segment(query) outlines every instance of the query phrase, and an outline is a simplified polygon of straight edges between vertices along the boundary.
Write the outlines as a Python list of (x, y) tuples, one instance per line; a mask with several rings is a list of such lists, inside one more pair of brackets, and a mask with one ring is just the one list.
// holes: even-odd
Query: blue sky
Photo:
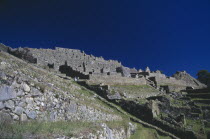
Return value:
[(0, 0), (0, 42), (13, 47), (25, 46), (37, 48), (52, 48), (55, 46), (78, 49), (84, 50), (86, 53), (98, 56), (102, 56), (106, 59), (115, 59), (121, 61), (125, 66), (144, 69), (147, 65), (153, 70), (158, 69), (169, 75), (181, 70), (185, 70), (194, 76), (201, 69), (206, 69), (210, 71), (210, 63), (209, 65), (210, 56), (210, 0), (204, 0), (200, 1), (196, 0), (162, 0), (160, 1), (154, 0), (100, 0), (26, 0)]

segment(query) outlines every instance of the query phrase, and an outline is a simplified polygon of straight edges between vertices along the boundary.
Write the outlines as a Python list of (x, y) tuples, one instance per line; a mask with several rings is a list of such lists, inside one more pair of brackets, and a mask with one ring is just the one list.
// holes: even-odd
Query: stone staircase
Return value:
[(149, 79), (146, 79), (146, 84), (156, 89), (157, 89), (157, 87), (154, 82)]
[(158, 91), (163, 92), (164, 90), (160, 87), (155, 84), (154, 81), (150, 80), (151, 79), (146, 79), (146, 84), (155, 89)]

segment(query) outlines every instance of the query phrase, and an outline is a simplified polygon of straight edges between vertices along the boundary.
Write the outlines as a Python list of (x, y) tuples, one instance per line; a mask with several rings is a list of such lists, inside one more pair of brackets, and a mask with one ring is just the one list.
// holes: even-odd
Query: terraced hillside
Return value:
[(111, 139), (136, 138), (171, 138), (163, 135), (171, 135), (147, 124), (140, 124), (141, 121), (121, 109), (117, 106), (109, 102), (98, 95), (94, 92), (87, 89), (81, 86), (65, 75), (58, 74), (51, 70), (47, 70), (28, 63), (21, 60), (4, 52), (0, 52), (0, 130), (1, 138), (26, 138), (24, 139), (33, 138), (92, 138), (107, 138)]
[[(209, 139), (210, 137), (210, 89), (199, 89), (197, 90), (191, 90), (187, 91), (187, 96), (192, 102), (199, 110), (198, 112), (195, 112), (195, 116), (197, 114), (198, 119), (203, 119), (201, 120), (197, 120), (200, 121), (200, 128), (202, 128), (203, 132), (205, 132), (207, 135)], [(196, 128), (195, 126), (194, 128)]]
[(162, 92), (150, 86), (146, 85), (106, 85), (100, 84), (98, 85), (94, 84), (94, 85), (82, 82), (81, 82), (84, 86), (94, 91), (111, 102), (119, 106), (126, 111), (138, 118), (144, 121), (160, 128), (177, 136), (181, 138), (209, 138), (209, 102), (209, 89), (186, 90), (174, 92), (172, 91)]

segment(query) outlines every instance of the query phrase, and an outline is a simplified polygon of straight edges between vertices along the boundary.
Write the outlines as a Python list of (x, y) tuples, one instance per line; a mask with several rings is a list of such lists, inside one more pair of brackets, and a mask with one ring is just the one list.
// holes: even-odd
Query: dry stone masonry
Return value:
[[(55, 47), (55, 49), (43, 49), (25, 48), (21, 48), (13, 49), (8, 47), (8, 52), (18, 57), (26, 60), (32, 63), (35, 63), (41, 66), (51, 68), (58, 72), (63, 73), (70, 77), (84, 79), (89, 79), (89, 81), (93, 83), (116, 84), (127, 84), (144, 85), (146, 84), (161, 90), (162, 89), (169, 88), (174, 91), (186, 89), (186, 87), (201, 88), (205, 88), (206, 86), (195, 79), (185, 72), (178, 72), (171, 77), (168, 77), (164, 74), (159, 71), (160, 70), (155, 71), (151, 71), (149, 67), (144, 70), (146, 71), (133, 69), (123, 66), (120, 62), (113, 60), (106, 60), (102, 57), (96, 57), (92, 55), (89, 55), (79, 50)], [(5, 50), (5, 46), (1, 49)]]

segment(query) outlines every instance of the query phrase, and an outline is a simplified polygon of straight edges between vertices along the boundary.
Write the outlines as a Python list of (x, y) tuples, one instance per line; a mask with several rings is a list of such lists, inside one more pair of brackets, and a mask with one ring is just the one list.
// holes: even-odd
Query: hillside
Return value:
[(59, 48), (51, 49), (18, 48), (13, 49), (2, 44), (0, 46), (0, 66), (1, 72), (0, 77), (1, 81), (0, 92), (0, 110), (1, 132), (2, 138), (88, 138), (92, 139), (97, 138), (117, 139), (168, 138), (209, 138), (210, 109), (209, 108), (209, 89), (185, 71), (176, 72), (172, 77), (168, 77), (159, 71), (151, 71), (147, 67), (145, 71), (133, 69), (123, 66), (120, 62), (112, 60), (106, 60), (101, 57), (96, 57), (92, 55), (88, 55), (79, 50)]
[(1, 72), (0, 77), (1, 81), (0, 94), (0, 122), (1, 120), (0, 128), (1, 138), (111, 138), (128, 138), (143, 133), (142, 138), (152, 138), (161, 137), (155, 129), (145, 127), (137, 122), (131, 121), (129, 116), (123, 113), (108, 102), (93, 92), (81, 86), (72, 80), (73, 79), (61, 74), (58, 74), (52, 71), (40, 68), (33, 64), (28, 63), (11, 55), (4, 52), (0, 52), (0, 66)]

